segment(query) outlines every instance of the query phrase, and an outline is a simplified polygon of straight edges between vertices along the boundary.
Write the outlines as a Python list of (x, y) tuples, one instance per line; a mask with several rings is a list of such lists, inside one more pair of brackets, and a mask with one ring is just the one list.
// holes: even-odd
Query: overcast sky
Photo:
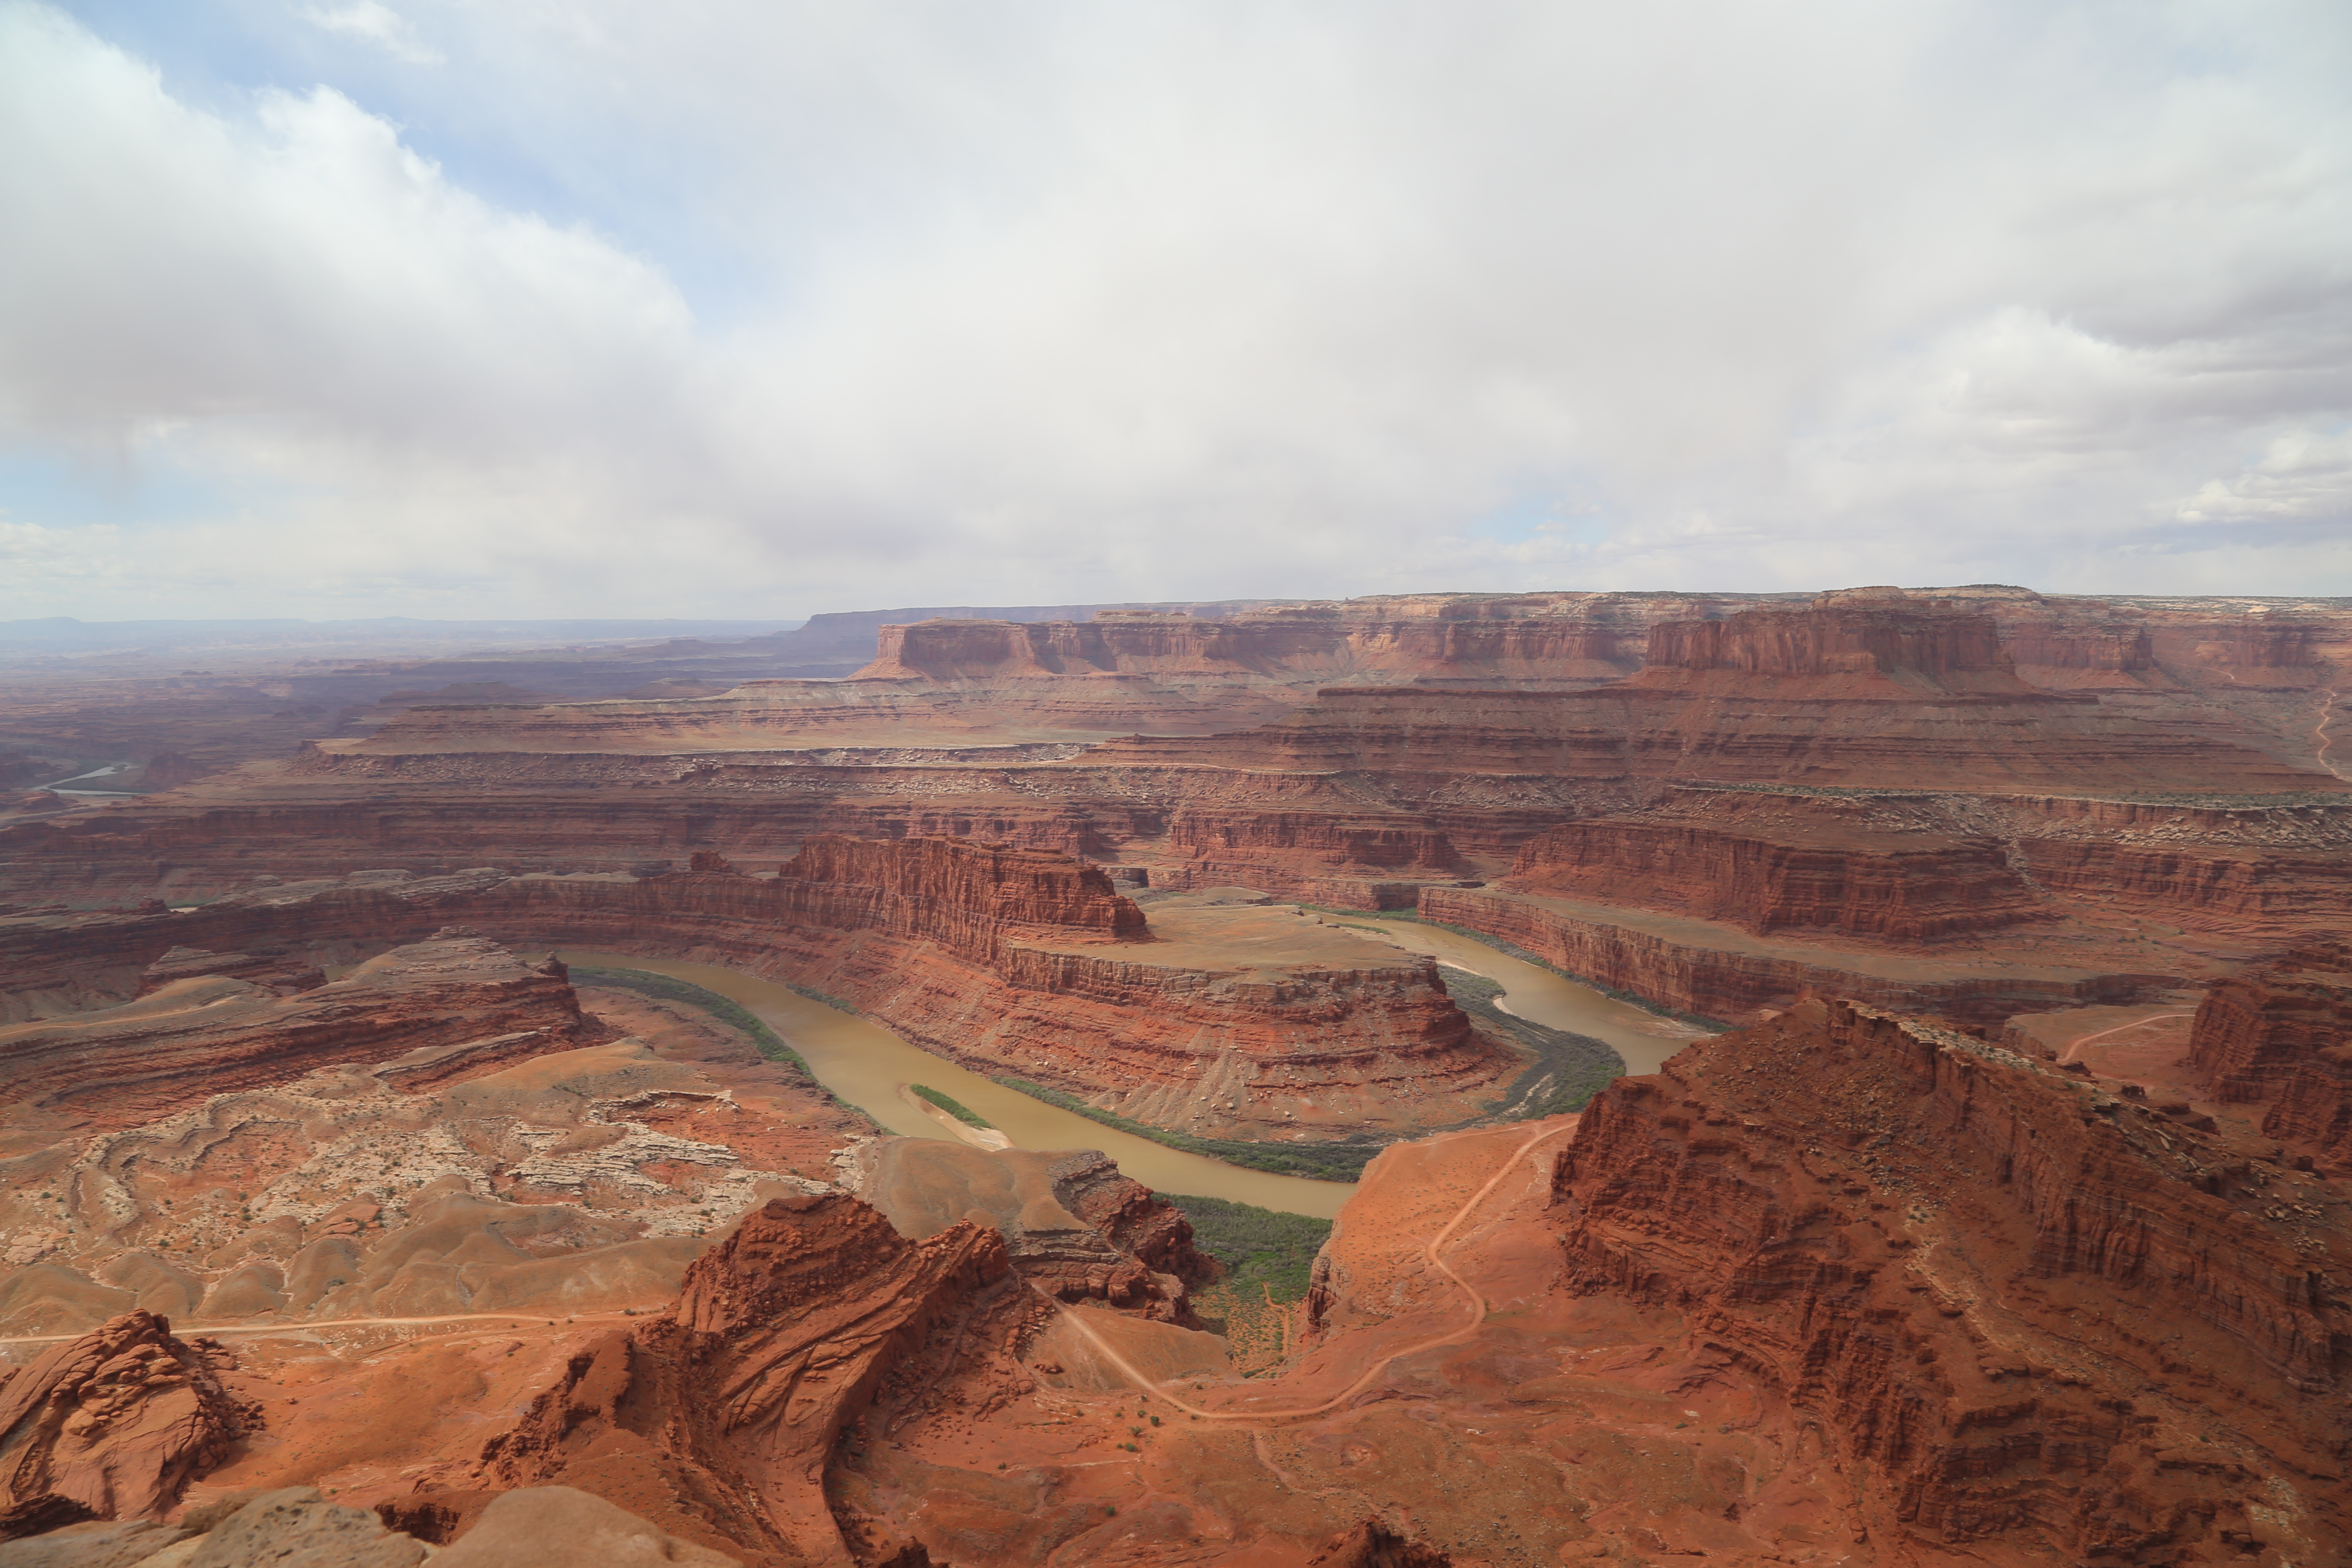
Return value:
[(2341, 1), (1591, 4), (1349, 0), (188, 0), (0, 6), (0, 616), (785, 616), (869, 606), (1558, 587), (1746, 589), (2002, 581), (2061, 592), (2352, 594), (2352, 8)]

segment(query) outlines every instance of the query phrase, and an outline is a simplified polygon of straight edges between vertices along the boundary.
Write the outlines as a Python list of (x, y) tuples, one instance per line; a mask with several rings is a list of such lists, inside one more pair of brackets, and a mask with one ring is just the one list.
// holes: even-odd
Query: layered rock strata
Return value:
[(315, 989), (326, 982), (325, 974), (318, 966), (290, 960), (280, 954), (259, 955), (238, 952), (215, 952), (198, 948), (174, 947), (146, 967), (141, 977), (139, 994), (144, 996), (178, 981), (211, 977), (243, 980), (281, 994)]
[(2264, 1132), (2291, 1145), (2305, 1163), (2317, 1162), (2337, 1175), (2352, 1175), (2352, 943), (2338, 942), (2309, 945), (2214, 984), (2200, 1004), (2191, 1026), (2189, 1061), (2216, 1099), (2225, 1102), (2271, 1102), (2262, 1125)]
[(1645, 667), (1629, 680), (1580, 690), (1332, 688), (1275, 724), (1206, 740), (1138, 739), (1098, 747), (1090, 757), (1139, 763), (1185, 760), (1257, 769), (1539, 773), (1579, 778), (1653, 777), (1853, 787), (1937, 787), (2002, 791), (2063, 785), (2281, 792), (2342, 789), (2332, 772), (2286, 763), (2251, 745), (2103, 704), (2095, 695), (2044, 691), (2020, 679), (1991, 616), (1947, 607), (1829, 605), (1804, 610), (1750, 610), (1716, 621), (1664, 622), (1652, 631)]
[(717, 1545), (753, 1549), (768, 1563), (836, 1563), (848, 1554), (821, 1483), (826, 1457), (884, 1379), (922, 1345), (934, 1327), (1017, 1290), (997, 1232), (964, 1222), (922, 1242), (903, 1239), (877, 1212), (851, 1197), (838, 1195), (772, 1200), (690, 1269), (675, 1312), (632, 1332), (610, 1334), (572, 1357), (561, 1381), (538, 1397), (512, 1428), (483, 1447), (480, 1478), (495, 1487), (562, 1481), (626, 1504), (673, 1532)]
[(1874, 1531), (1956, 1551), (2048, 1544), (2077, 1562), (2171, 1563), (2193, 1552), (2273, 1550), (2288, 1561), (2324, 1561), (2352, 1545), (2339, 1411), (2352, 1370), (2352, 1302), (2330, 1257), (2347, 1233), (2343, 1203), (2323, 1184), (2055, 1068), (1863, 1005), (1810, 1004), (1768, 1026), (1694, 1044), (1656, 1077), (1619, 1080), (1595, 1100), (1558, 1163), (1555, 1196), (1571, 1289), (1675, 1306), (1701, 1342), (1765, 1377), (1812, 1413), (1865, 1483)]
[(1484, 889), (1423, 889), (1417, 902), (1423, 917), (1507, 941), (1567, 973), (1690, 1014), (1727, 1021), (1809, 996), (1843, 994), (1990, 1027), (2017, 1014), (2064, 1006), (2126, 1003), (2171, 989), (2179, 979), (2159, 971), (2119, 970), (1957, 953), (1948, 958), (1853, 951), (1760, 940), (1739, 928), (1626, 908)]
[(1481, 1113), (1518, 1067), (1513, 1051), (1480, 1035), (1445, 993), (1433, 961), (1281, 916), (1168, 914), (1157, 937), (1098, 868), (1044, 852), (919, 840), (862, 844), (819, 839), (773, 878), (716, 868), (647, 878), (505, 878), (488, 872), (430, 879), (389, 876), (268, 889), (185, 913), (0, 923), (0, 946), (24, 953), (26, 973), (61, 972), (85, 939), (127, 964), (173, 942), (224, 946), (290, 938), (384, 942), (453, 921), (518, 940), (731, 963), (853, 1001), (908, 1040), (992, 1074), (1017, 1076), (1088, 1097), (1125, 1113), (1213, 1135), (1302, 1124), (1443, 1125)]
[(289, 995), (222, 974), (180, 979), (121, 1007), (0, 1027), (0, 1095), (19, 1119), (29, 1110), (74, 1119), (89, 1127), (133, 1126), (215, 1094), (253, 1088), (339, 1063), (374, 1063), (414, 1051), (498, 1039), (510, 1057), (583, 1042), (593, 1034), (559, 963), (529, 964), (484, 937), (452, 931), (363, 963), (341, 981)]
[(63, 1523), (73, 1518), (143, 1518), (159, 1514), (176, 1501), (188, 1480), (221, 1460), (247, 1426), (251, 1414), (223, 1384), (221, 1373), (229, 1360), (213, 1341), (184, 1342), (172, 1333), (167, 1320), (135, 1310), (44, 1353), (26, 1367), (0, 1371), (0, 1506), (6, 1517)]
[(1503, 887), (1507, 889), (1568, 898), (1622, 901), (1732, 923), (1748, 931), (1815, 930), (1900, 944), (2057, 919), (2057, 912), (2017, 873), (1998, 840), (1828, 831), (1753, 834), (1697, 826), (1598, 818), (1551, 828), (1522, 847)]

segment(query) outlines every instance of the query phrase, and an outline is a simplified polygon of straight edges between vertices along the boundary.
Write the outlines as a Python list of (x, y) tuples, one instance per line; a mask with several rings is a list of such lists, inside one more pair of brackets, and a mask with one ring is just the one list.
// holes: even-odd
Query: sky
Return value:
[(1458, 0), (672, 0), (661, 5), (560, 0), (0, 0), (0, 616), (761, 616), (890, 606), (1555, 589), (1780, 591), (1866, 584), (2016, 583), (2056, 593), (2352, 595), (2352, 8), (2336, 0), (1815, 0), (1810, 4)]

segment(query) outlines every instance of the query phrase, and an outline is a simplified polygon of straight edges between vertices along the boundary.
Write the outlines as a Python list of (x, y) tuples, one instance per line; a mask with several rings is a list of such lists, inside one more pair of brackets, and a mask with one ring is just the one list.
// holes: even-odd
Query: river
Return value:
[(1024, 1149), (1099, 1149), (1115, 1160), (1124, 1173), (1160, 1193), (1209, 1196), (1318, 1217), (1335, 1217), (1356, 1186), (1253, 1171), (1165, 1147), (1044, 1103), (908, 1043), (872, 1022), (802, 996), (784, 985), (724, 967), (565, 947), (559, 953), (568, 964), (650, 971), (681, 979), (735, 1000), (767, 1024), (806, 1060), (820, 1083), (896, 1134), (945, 1139), (944, 1129), (898, 1095), (899, 1084), (919, 1083), (940, 1090), (971, 1109)]
[(1650, 1074), (1693, 1038), (1710, 1032), (1660, 1016), (1448, 930), (1410, 920), (1326, 912), (1319, 917), (1327, 923), (1364, 929), (1411, 951), (1433, 954), (1441, 962), (1489, 978), (1505, 988), (1496, 1005), (1503, 1010), (1533, 1023), (1600, 1039), (1617, 1049), (1630, 1074)]
[[(563, 949), (565, 962), (590, 967), (630, 968), (674, 976), (729, 997), (751, 1010), (803, 1056), (820, 1083), (896, 1134), (945, 1138), (944, 1129), (898, 1093), (901, 1084), (920, 1083), (940, 1090), (982, 1116), (1023, 1149), (1094, 1148), (1108, 1153), (1127, 1174), (1160, 1192), (1215, 1197), (1317, 1217), (1335, 1217), (1356, 1186), (1252, 1171), (1165, 1147), (1030, 1098), (898, 1037), (876, 1024), (800, 995), (785, 985), (725, 967), (581, 949)], [(1635, 1073), (1651, 1072), (1696, 1032), (1448, 931), (1408, 921), (1323, 915), (1325, 921), (1363, 927), (1367, 932), (1492, 979), (1506, 988), (1499, 1006), (1529, 1021), (1600, 1038), (1615, 1047)]]

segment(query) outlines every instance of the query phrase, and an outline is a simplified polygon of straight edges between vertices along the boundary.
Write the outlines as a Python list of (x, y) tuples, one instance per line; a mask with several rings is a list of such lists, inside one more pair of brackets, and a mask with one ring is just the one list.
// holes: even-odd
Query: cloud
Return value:
[[(494, 7), (423, 1), (305, 9), (320, 55), (250, 30), (246, 80), (321, 81), (307, 90), (212, 90), (41, 5), (0, 5), (0, 445), (72, 458), (125, 496), (111, 535), (16, 505), (52, 564), (0, 584), (0, 614), (180, 612), (787, 614), (857, 605), (1536, 586), (1799, 587), (1843, 581), (2023, 581), (2068, 589), (2352, 591), (2339, 444), (2352, 408), (2351, 23), (2332, 5), (1826, 5), (1790, 15), (1724, 3), (1598, 8), (1474, 0), (1450, 11), (1210, 0), (845, 7), (788, 0), (659, 10), (592, 2)], [(446, 55), (431, 73), (381, 67), (424, 35)], [(163, 490), (215, 498), (196, 510), (142, 504)]]
[(323, 30), (363, 39), (404, 63), (436, 65), (444, 63), (444, 56), (419, 42), (407, 19), (377, 0), (358, 0), (337, 7), (307, 5), (297, 11), (304, 20)]
[(2329, 435), (2303, 429), (2273, 440), (2263, 457), (2229, 479), (2211, 479), (2174, 507), (2174, 517), (2188, 525), (2249, 522), (2329, 527), (2352, 531), (2352, 431), (2339, 430)]

